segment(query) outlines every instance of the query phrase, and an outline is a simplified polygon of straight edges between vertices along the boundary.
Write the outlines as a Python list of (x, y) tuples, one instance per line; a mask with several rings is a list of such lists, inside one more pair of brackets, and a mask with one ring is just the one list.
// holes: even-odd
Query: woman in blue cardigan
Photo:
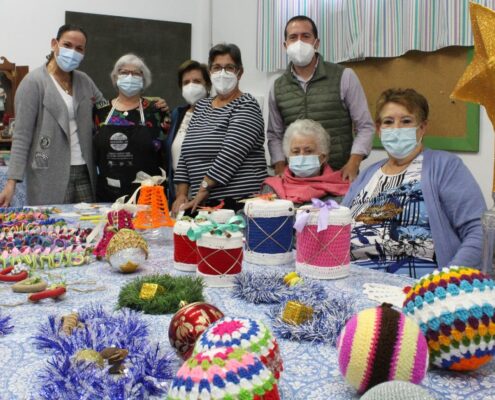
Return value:
[(179, 67), (178, 74), (178, 84), (182, 91), (182, 95), (188, 104), (179, 106), (173, 110), (171, 118), (171, 124), (165, 145), (166, 147), (167, 172), (167, 197), (170, 208), (175, 198), (175, 187), (173, 181), (175, 170), (177, 167), (183, 141), (197, 101), (209, 95), (211, 88), (211, 81), (209, 75), (207, 66), (196, 61), (192, 60), (187, 60)]
[(422, 139), (426, 131), (429, 108), (426, 98), (412, 89), (389, 89), (382, 93), (377, 102), (375, 121), (377, 132), (389, 157), (372, 165), (358, 176), (341, 204), (350, 207), (355, 221), (351, 241), (351, 257), (356, 264), (382, 270), (407, 274), (416, 278), (435, 269), (453, 265), (480, 267), (482, 251), (482, 235), (481, 216), (487, 207), (479, 186), (460, 158), (447, 152), (424, 149)]

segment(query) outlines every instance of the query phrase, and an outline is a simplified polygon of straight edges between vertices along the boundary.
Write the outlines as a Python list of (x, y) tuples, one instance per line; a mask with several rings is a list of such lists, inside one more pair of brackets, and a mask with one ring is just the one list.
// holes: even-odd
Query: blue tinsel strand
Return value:
[(325, 343), (334, 346), (339, 335), (346, 323), (356, 312), (355, 299), (349, 295), (339, 294), (320, 303), (303, 303), (312, 307), (314, 311), (313, 319), (299, 325), (294, 325), (284, 322), (281, 317), (285, 306), (285, 304), (278, 305), (271, 308), (267, 315), (273, 320), (272, 324), (273, 332), (277, 337), (297, 341), (307, 341), (317, 343)]
[[(172, 353), (163, 353), (157, 344), (149, 343), (147, 325), (135, 311), (125, 310), (112, 314), (106, 313), (100, 305), (86, 307), (78, 311), (80, 320), (85, 327), (73, 330), (72, 335), (67, 335), (61, 331), (61, 319), (52, 315), (40, 327), (34, 339), (36, 347), (47, 350), (53, 355), (37, 375), (39, 390), (37, 398), (57, 400), (74, 400), (82, 398), (93, 399), (143, 399), (153, 395), (164, 395), (168, 389), (168, 381), (173, 378), (172, 363), (176, 356)], [(107, 368), (102, 369), (91, 363), (74, 361), (74, 355), (83, 349), (102, 350), (106, 347), (117, 347), (129, 350), (129, 354), (124, 361), (126, 372), (121, 375), (110, 375)]]
[(14, 327), (10, 323), (11, 316), (3, 314), (1, 310), (0, 311), (0, 336), (5, 335), (6, 335), (12, 332)]
[(321, 284), (305, 277), (302, 282), (292, 286), (285, 284), (283, 280), (284, 274), (280, 273), (262, 273), (258, 272), (254, 273), (248, 271), (241, 274), (235, 278), (235, 286), (233, 289), (233, 294), (236, 298), (256, 304), (272, 304), (284, 302), (288, 300), (297, 300), (306, 304), (321, 302), (327, 298), (327, 293)]

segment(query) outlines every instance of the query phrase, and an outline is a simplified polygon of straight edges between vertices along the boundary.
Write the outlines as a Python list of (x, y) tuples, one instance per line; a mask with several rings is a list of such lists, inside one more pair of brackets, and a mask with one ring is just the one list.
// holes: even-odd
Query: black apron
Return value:
[(153, 145), (153, 141), (158, 138), (158, 134), (153, 130), (160, 129), (146, 126), (141, 102), (139, 108), (141, 119), (139, 124), (129, 126), (113, 125), (107, 125), (115, 109), (114, 105), (108, 115), (104, 124), (100, 126), (93, 140), (95, 151), (96, 164), (98, 169), (97, 190), (97, 201), (112, 202), (124, 195), (130, 196), (140, 185), (131, 183), (136, 177), (137, 172), (142, 171), (152, 175), (160, 175), (161, 158), (160, 153)]

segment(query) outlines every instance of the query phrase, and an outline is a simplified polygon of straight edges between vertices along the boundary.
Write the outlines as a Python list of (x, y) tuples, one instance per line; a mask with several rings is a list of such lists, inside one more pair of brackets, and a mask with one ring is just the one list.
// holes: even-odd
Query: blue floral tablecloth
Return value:
[[(11, 204), (12, 207), (20, 207), (26, 205), (26, 188), (24, 182), (21, 182), (16, 185), (16, 190), (13, 198)], [(7, 177), (6, 175), (8, 170), (8, 166), (0, 166), (0, 191), (3, 189), (7, 181)]]
[[(120, 286), (139, 275), (153, 273), (180, 274), (173, 267), (172, 231), (164, 228), (160, 237), (150, 242), (151, 251), (149, 259), (138, 274), (124, 275), (111, 271), (106, 262), (96, 262), (89, 265), (49, 271), (51, 281), (66, 280), (69, 289), (65, 299), (59, 301), (45, 300), (36, 304), (26, 304), (9, 308), (4, 304), (14, 304), (26, 299), (26, 295), (13, 293), (8, 284), (0, 284), (0, 310), (12, 316), (13, 333), (0, 337), (0, 399), (35, 399), (40, 383), (36, 380), (36, 373), (46, 362), (48, 355), (33, 346), (32, 337), (40, 323), (51, 314), (61, 316), (90, 303), (102, 303), (107, 311), (115, 309)], [(348, 386), (338, 371), (336, 349), (328, 345), (315, 345), (284, 340), (279, 340), (284, 367), (279, 386), (283, 400), (304, 400), (351, 399), (358, 398), (353, 389)], [(456, 373), (434, 370), (430, 371), (423, 384), (436, 399), (468, 400), (483, 399), (495, 399), (495, 365), (493, 361), (476, 372), (466, 373)], [(320, 281), (329, 292), (341, 291), (356, 296), (359, 309), (377, 305), (362, 293), (363, 284), (373, 282), (401, 287), (412, 282), (409, 278), (352, 267), (349, 278), (333, 281)], [(266, 314), (270, 306), (254, 305), (233, 298), (229, 288), (206, 289), (207, 301), (217, 306), (227, 315), (258, 318), (270, 325), (270, 320)], [(170, 349), (168, 338), (168, 326), (172, 315), (156, 316), (142, 315), (149, 324), (152, 338), (160, 343), (166, 350)], [(262, 267), (244, 264), (246, 270), (266, 269), (281, 270), (281, 267)], [(79, 291), (99, 287), (101, 291), (89, 292)]]

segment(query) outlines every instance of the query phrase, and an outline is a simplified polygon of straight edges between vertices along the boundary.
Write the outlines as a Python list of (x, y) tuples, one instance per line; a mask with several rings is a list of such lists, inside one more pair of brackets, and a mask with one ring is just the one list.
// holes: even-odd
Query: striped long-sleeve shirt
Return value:
[(245, 93), (225, 106), (217, 108), (212, 107), (212, 98), (203, 99), (198, 102), (188, 128), (182, 147), (179, 162), (174, 179), (174, 183), (189, 183), (193, 197), (198, 192), (199, 186), (205, 175), (218, 183), (210, 192), (209, 199), (220, 199), (229, 197), (235, 199), (245, 198), (254, 193), (259, 192), (261, 184), (267, 175), (264, 147), (264, 123), (260, 107), (254, 97)]

